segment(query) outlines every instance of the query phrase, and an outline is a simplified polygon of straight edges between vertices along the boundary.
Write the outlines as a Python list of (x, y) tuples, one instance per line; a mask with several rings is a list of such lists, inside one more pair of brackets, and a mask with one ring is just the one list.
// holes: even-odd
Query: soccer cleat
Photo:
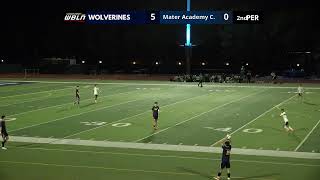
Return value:
[(232, 179), (228, 178), (226, 179), (230, 180)]
[(214, 177), (215, 180), (220, 180), (220, 177)]
[(7, 148), (6, 147), (2, 147), (3, 150), (7, 150)]

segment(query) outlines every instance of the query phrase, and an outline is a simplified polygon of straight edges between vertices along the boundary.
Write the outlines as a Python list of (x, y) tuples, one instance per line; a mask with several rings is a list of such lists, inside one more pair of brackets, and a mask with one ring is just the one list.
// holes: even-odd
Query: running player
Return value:
[(279, 115), (283, 118), (285, 125), (284, 123), (284, 127), (287, 132), (290, 131), (292, 132), (293, 130), (294, 129), (289, 126), (289, 122), (285, 111), (284, 109), (281, 109), (282, 113)]
[(155, 102), (152, 108), (154, 122), (153, 126), (154, 130), (157, 130), (158, 126), (158, 121), (159, 109), (160, 109), (157, 102)]
[(98, 95), (100, 91), (98, 87), (97, 87), (95, 83), (93, 90), (94, 95), (95, 99), (95, 103), (97, 103), (97, 101)]
[(230, 159), (231, 147), (231, 143), (230, 139), (231, 137), (232, 136), (228, 135), (222, 140), (221, 146), (222, 145), (223, 152), (222, 153), (221, 166), (217, 176), (213, 179), (220, 180), (222, 172), (222, 171), (225, 167), (227, 170), (227, 172), (228, 180), (230, 180)]
[(6, 127), (5, 117), (6, 116), (2, 115), (0, 121), (0, 132), (3, 140), (2, 143), (2, 149), (4, 150), (8, 149), (5, 147), (5, 143), (9, 140), (9, 136), (7, 132)]
[(298, 95), (300, 97), (302, 97), (303, 91), (303, 89), (301, 84), (300, 83), (297, 89)]
[(79, 105), (80, 103), (80, 99), (79, 86), (76, 86), (75, 92), (76, 94), (75, 99), (76, 97), (75, 103), (74, 101), (74, 105), (77, 104)]

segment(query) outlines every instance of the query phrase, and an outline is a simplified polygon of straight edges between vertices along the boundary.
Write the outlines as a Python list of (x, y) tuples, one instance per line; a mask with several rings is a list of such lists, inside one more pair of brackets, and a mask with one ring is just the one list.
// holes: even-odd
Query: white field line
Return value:
[[(35, 98), (31, 98), (25, 101), (22, 101), (9, 104), (0, 105), (0, 107), (5, 107), (18, 104), (23, 104), (27, 102), (31, 102), (43, 99), (45, 99), (52, 96), (52, 93), (48, 93), (48, 95), (41, 97)], [(59, 97), (58, 95), (57, 97)]]
[[(231, 133), (229, 134), (232, 135), (239, 131), (248, 125), (254, 122), (258, 119), (274, 109), (275, 108), (279, 108), (277, 107), (289, 101), (297, 95), (293, 95), (295, 96), (292, 96), (285, 100), (275, 106), (274, 106), (261, 114), (255, 118), (244, 125), (237, 129)], [(223, 140), (225, 139), (223, 138), (218, 141), (212, 144), (211, 146), (214, 146), (219, 143)]]
[(18, 131), (20, 130), (29, 128), (34, 127), (45, 124), (53, 122), (58, 121), (72, 117), (78, 116), (84, 114), (92, 112), (101, 110), (109, 108), (116, 106), (122, 105), (125, 104), (136, 101), (140, 100), (138, 99), (134, 99), (136, 100), (132, 100), (120, 103), (107, 106), (105, 106), (100, 108), (94, 109), (80, 113), (76, 114), (74, 114), (60, 118), (59, 118), (52, 120), (36, 124), (31, 125), (9, 131), (9, 132), (13, 132)]
[[(194, 86), (197, 84), (195, 83), (188, 84), (184, 83), (138, 83), (114, 82), (97, 82), (93, 83), (89, 82), (73, 81), (33, 81), (13, 80), (9, 80), (12, 82), (28, 82), (47, 83), (53, 83), (60, 84), (58, 83), (65, 84), (75, 84), (73, 83), (82, 84), (99, 84), (122, 85), (143, 85), (170, 86)], [(290, 86), (271, 86), (263, 85), (259, 86), (253, 85), (241, 85), (237, 84), (231, 85), (219, 85), (211, 83), (206, 83), (205, 86), (224, 87), (228, 87), (233, 88), (231, 87), (238, 88), (272, 88), (291, 89), (295, 89), (298, 87)], [(308, 89), (320, 89), (320, 87), (305, 87)]]
[[(25, 91), (26, 89), (28, 90), (32, 90), (41, 88), (45, 88), (50, 87), (55, 85), (47, 84), (49, 85), (40, 86), (36, 86), (36, 87), (32, 85), (36, 85), (31, 83), (29, 84), (17, 84), (13, 86), (9, 86), (12, 87), (22, 87)], [(12, 89), (4, 91), (5, 92), (15, 92), (18, 90), (16, 89)], [(1, 86), (4, 87), (9, 87), (7, 86)], [(39, 84), (41, 84), (40, 82)], [(67, 87), (66, 85), (65, 87)], [(17, 85), (19, 86), (16, 86)]]
[[(98, 129), (99, 128), (105, 127), (105, 126), (119, 122), (135, 117), (139, 116), (146, 113), (150, 112), (150, 110), (148, 110), (141, 113), (137, 114), (136, 114), (132, 116), (126, 117), (112, 122), (104, 124), (104, 125), (89, 129), (72, 134), (67, 136), (63, 137), (63, 139), (71, 137), (77, 135), (94, 130)], [(185, 102), (190, 100), (196, 98), (212, 94), (213, 93), (206, 93), (208, 94), (204, 94), (196, 96), (195, 96), (179, 101), (178, 101), (174, 103), (168, 104), (164, 106), (161, 107), (162, 110), (163, 108), (178, 104), (179, 103)]]
[[(43, 97), (36, 98), (32, 98), (25, 101), (18, 102), (10, 104), (1, 105), (0, 107), (4, 107), (13, 105), (18, 104), (22, 104), (27, 102), (31, 102), (39, 100), (52, 96), (52, 93), (47, 93), (50, 94)], [(73, 86), (71, 87), (60, 89), (60, 90), (72, 88), (74, 88)], [(64, 95), (58, 96), (56, 97), (61, 97), (66, 95), (64, 94)], [(45, 92), (47, 91), (43, 91), (41, 92)], [(125, 87), (127, 86), (122, 86)], [(105, 96), (100, 96), (103, 97)]]
[[(110, 167), (98, 166), (93, 166), (75, 165), (65, 164), (45, 163), (34, 162), (14, 161), (0, 161), (0, 162), (4, 163), (17, 164), (33, 165), (40, 166), (48, 166), (70, 168), (76, 168), (93, 169), (97, 169), (117, 171), (122, 171), (136, 173), (153, 173), (171, 175), (178, 175), (195, 176), (199, 176), (199, 174), (195, 173), (180, 172), (166, 171), (147, 170), (141, 169), (114, 168)], [(250, 179), (263, 180), (273, 180), (275, 179), (264, 178), (260, 178), (250, 177)], [(245, 177), (242, 177), (232, 176), (233, 179), (245, 179)]]
[(0, 97), (0, 99), (13, 97), (22, 96), (30, 95), (44, 93), (48, 92), (52, 92), (59, 91), (67, 89), (71, 89), (71, 87), (67, 87), (67, 88), (56, 89), (54, 90), (40, 91), (39, 92), (27, 93), (15, 95), (8, 96)]
[(320, 123), (320, 119), (311, 130), (301, 142), (295, 149), (294, 151), (298, 151), (298, 150), (305, 142), (315, 129), (318, 125)]
[(221, 105), (215, 107), (207, 111), (201, 113), (188, 119), (175, 124), (175, 125), (167, 127), (167, 128), (161, 130), (151, 134), (147, 136), (134, 141), (134, 142), (138, 142), (143, 140), (160, 133), (177, 126), (184, 123), (192, 120), (203, 115), (211, 112), (216, 110), (233, 103), (249, 97), (260, 93), (265, 91), (267, 90), (263, 90), (263, 91), (256, 92), (243, 97), (239, 98), (235, 100), (233, 100), (227, 103), (225, 103)]
[[(222, 150), (220, 147), (197, 146), (187, 145), (180, 145), (158, 144), (141, 143), (123, 142), (102, 141), (92, 140), (65, 139), (53, 138), (41, 138), (31, 137), (15, 136), (11, 136), (11, 141), (14, 142), (45, 144), (65, 145), (82, 146), (100, 147), (113, 148), (133, 149), (152, 150), (159, 150), (168, 151), (183, 152), (216, 153), (220, 154)], [(249, 149), (233, 148), (233, 154), (255, 156), (280, 157), (296, 158), (307, 159), (320, 159), (320, 153), (302, 152), (285, 151), (267, 150)], [(93, 151), (92, 153), (112, 153), (107, 151), (103, 151), (97, 152)], [(64, 150), (60, 148), (57, 150), (61, 149), (60, 151), (77, 151), (71, 150)], [(91, 152), (89, 151), (78, 151), (81, 152)], [(47, 148), (39, 148), (45, 150)], [(163, 157), (168, 157), (167, 155)]]
[[(59, 105), (50, 106), (42, 108), (32, 110), (19, 113), (13, 114), (6, 117), (18, 116), (16, 115), (26, 114), (28, 113), (42, 110), (47, 109), (59, 107), (69, 104), (73, 104), (75, 102), (67, 102), (69, 103), (57, 104)], [(137, 89), (129, 91), (113, 94), (104, 96), (100, 96), (100, 100), (102, 98), (109, 97), (117, 95), (125, 94), (130, 93), (138, 90), (135, 90)], [(85, 102), (91, 100), (92, 102), (92, 98), (86, 98), (88, 99), (81, 100), (81, 102)]]

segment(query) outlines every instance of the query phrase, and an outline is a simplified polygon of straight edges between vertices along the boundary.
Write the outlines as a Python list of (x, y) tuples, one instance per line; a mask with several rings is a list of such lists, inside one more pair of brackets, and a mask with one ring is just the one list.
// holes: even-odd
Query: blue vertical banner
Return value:
[(186, 41), (185, 46), (192, 46), (191, 41), (191, 26), (192, 25), (188, 24), (186, 26)]
[[(191, 41), (191, 26), (192, 25), (188, 24), (186, 26), (186, 41), (185, 46), (190, 46), (188, 47), (192, 46)], [(191, 0), (187, 0), (187, 12), (190, 12), (191, 8)]]

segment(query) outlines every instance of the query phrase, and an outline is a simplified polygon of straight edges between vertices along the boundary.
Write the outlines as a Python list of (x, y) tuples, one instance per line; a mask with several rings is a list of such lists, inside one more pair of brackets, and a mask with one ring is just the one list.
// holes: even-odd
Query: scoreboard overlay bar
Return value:
[(89, 24), (185, 24), (227, 24), (261, 24), (263, 19), (262, 13), (257, 11), (195, 11), (89, 11), (85, 13), (66, 13), (64, 19), (65, 22), (75, 22)]

